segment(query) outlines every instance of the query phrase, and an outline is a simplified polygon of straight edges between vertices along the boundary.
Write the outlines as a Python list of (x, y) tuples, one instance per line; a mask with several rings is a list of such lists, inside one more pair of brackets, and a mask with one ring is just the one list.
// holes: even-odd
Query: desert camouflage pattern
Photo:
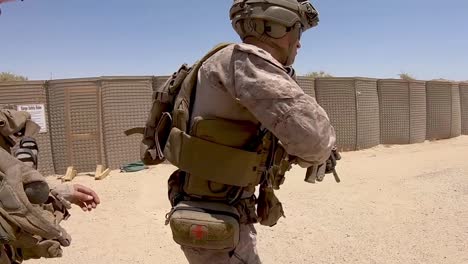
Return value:
[[(4, 259), (6, 254), (12, 263), (20, 263), (25, 259), (46, 257), (47, 258), (60, 257), (62, 254), (61, 246), (70, 246), (71, 238), (63, 228), (59, 224), (62, 220), (66, 220), (69, 216), (66, 206), (53, 196), (49, 196), (49, 189), (44, 177), (31, 167), (18, 160), (4, 150), (0, 148), (0, 210), (1, 236), (0, 251)], [(26, 186), (31, 185), (37, 186), (38, 192), (44, 193), (47, 200), (39, 204), (32, 204), (28, 194), (35, 194), (36, 191), (29, 192), (25, 192)], [(36, 195), (43, 196), (41, 193)]]
[(232, 44), (209, 58), (200, 69), (192, 117), (202, 116), (203, 117), (212, 116), (235, 120), (243, 120), (260, 123), (279, 139), (289, 155), (297, 157), (303, 161), (299, 164), (303, 167), (325, 163), (336, 143), (336, 134), (327, 114), (314, 98), (304, 93), (304, 92), (293, 78), (288, 75), (288, 70), (266, 51), (253, 45), (243, 43), (241, 44)]
[(65, 198), (70, 195), (70, 187), (66, 186), (59, 188), (50, 189), (45, 179), (31, 164), (23, 163), (11, 154), (12, 150), (21, 138), (33, 136), (38, 132), (39, 126), (31, 120), (30, 114), (26, 112), (6, 109), (0, 109), (0, 222), (0, 264), (12, 264), (21, 263), (25, 260), (39, 258), (53, 258), (62, 256), (62, 247), (70, 246), (71, 238), (65, 230), (59, 225), (62, 220), (68, 219), (70, 205)]
[[(297, 157), (297, 163), (303, 167), (326, 163), (336, 142), (336, 134), (324, 109), (318, 104), (314, 98), (304, 93), (294, 78), (294, 73), (293, 69), (285, 67), (269, 53), (262, 49), (253, 45), (242, 43), (230, 45), (215, 54), (206, 61), (199, 70), (192, 116), (192, 120), (197, 117), (215, 117), (233, 120), (249, 121), (261, 125), (275, 135), (280, 141), (289, 155)], [(198, 249), (182, 248), (190, 264), (207, 263), (261, 263), (256, 248), (256, 233), (252, 224), (241, 224), (241, 240), (234, 252), (227, 253)], [(249, 190), (243, 197), (253, 196), (254, 190)]]
[(0, 133), (4, 136), (9, 136), (14, 134), (20, 131), (25, 125), (27, 121), (31, 119), (31, 117), (29, 113), (24, 111), (18, 111), (7, 109), (0, 109)]
[(30, 121), (31, 117), (29, 113), (24, 111), (19, 111), (7, 109), (3, 109), (0, 106), (0, 147), (10, 152), (10, 148), (14, 146), (16, 143), (14, 139), (14, 135), (20, 132), (26, 125)]

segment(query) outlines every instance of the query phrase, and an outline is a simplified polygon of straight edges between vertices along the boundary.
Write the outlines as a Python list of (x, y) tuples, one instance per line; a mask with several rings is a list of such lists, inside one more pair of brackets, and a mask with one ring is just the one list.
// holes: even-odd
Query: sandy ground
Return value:
[[(258, 226), (258, 249), (264, 263), (443, 263), (468, 264), (468, 135), (454, 139), (403, 146), (381, 146), (363, 151), (344, 153), (338, 168), (343, 183), (336, 184), (331, 176), (319, 184), (308, 184), (303, 181), (304, 169), (296, 167), (287, 175), (287, 179), (278, 194), (284, 205), (287, 218), (282, 218), (277, 226), (270, 228)], [(26, 263), (66, 263), (70, 264), (99, 263), (186, 263), (183, 254), (172, 239), (169, 227), (164, 225), (164, 217), (170, 206), (166, 197), (166, 179), (174, 168), (168, 165), (161, 165), (136, 173), (122, 173), (115, 171), (103, 181), (94, 181), (92, 177), (82, 176), (75, 178), (74, 182), (85, 184), (95, 189), (102, 199), (102, 203), (96, 211), (85, 213), (76, 208), (72, 209), (72, 216), (64, 225), (73, 237), (72, 246), (65, 248), (63, 259), (35, 260)]]

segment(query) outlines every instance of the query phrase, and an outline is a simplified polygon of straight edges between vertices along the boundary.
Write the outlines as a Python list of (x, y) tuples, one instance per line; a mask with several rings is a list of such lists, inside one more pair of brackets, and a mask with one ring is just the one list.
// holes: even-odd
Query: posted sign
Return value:
[(39, 133), (46, 133), (47, 131), (47, 127), (45, 115), (45, 108), (44, 104), (35, 104), (33, 105), (18, 105), (17, 108), (18, 111), (25, 111), (30, 113), (32, 121), (36, 123), (40, 126), (40, 130)]

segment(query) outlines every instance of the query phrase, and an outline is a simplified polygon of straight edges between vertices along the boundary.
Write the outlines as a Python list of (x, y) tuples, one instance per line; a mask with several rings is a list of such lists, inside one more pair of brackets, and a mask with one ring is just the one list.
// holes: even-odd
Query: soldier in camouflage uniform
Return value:
[[(242, 43), (229, 45), (214, 54), (203, 63), (197, 74), (196, 91), (191, 114), (191, 125), (199, 118), (215, 118), (258, 124), (272, 133), (279, 141), (288, 155), (295, 158), (295, 163), (303, 167), (308, 167), (326, 163), (330, 157), (336, 142), (335, 132), (324, 109), (318, 105), (314, 98), (304, 93), (294, 78), (291, 66), (301, 45), (300, 39), (303, 32), (317, 25), (318, 21), (318, 13), (308, 0), (235, 0), (230, 10), (232, 26), (242, 39)], [(234, 204), (241, 214), (239, 242), (234, 250), (228, 252), (200, 247), (181, 245), (187, 259), (191, 264), (212, 263), (261, 263), (256, 248), (256, 231), (253, 224), (263, 220), (255, 213), (255, 204), (262, 210), (260, 203), (254, 197), (255, 188), (244, 188), (239, 201)], [(170, 192), (178, 188), (189, 199), (211, 200), (210, 195), (200, 186), (206, 181), (186, 173), (184, 177), (179, 179), (172, 177), (169, 182)], [(191, 230), (193, 237), (203, 237), (204, 227), (199, 225), (197, 230)], [(265, 224), (271, 226), (277, 223), (275, 219)], [(213, 191), (212, 197), (219, 199), (219, 195)]]
[(318, 13), (308, 0), (235, 0), (230, 10), (232, 26), (242, 39), (242, 44), (219, 44), (189, 68), (185, 63), (163, 84), (157, 87), (153, 95), (153, 103), (144, 129), (140, 155), (144, 163), (152, 166), (160, 163), (165, 159), (178, 168), (168, 179), (168, 197), (172, 207), (166, 217), (166, 224), (170, 225), (174, 241), (180, 245), (190, 264), (213, 263), (261, 263), (256, 248), (256, 233), (254, 223), (273, 227), (284, 214), (282, 205), (274, 193), (284, 181), (286, 172), (295, 164), (308, 169), (305, 182), (321, 181), (326, 173), (332, 173), (339, 157), (335, 149), (336, 138), (335, 131), (324, 109), (318, 105), (314, 98), (304, 93), (296, 81), (292, 66), (300, 46), (300, 40), (302, 33), (318, 24)]
[(60, 225), (60, 221), (68, 219), (69, 215), (68, 211), (72, 204), (76, 204), (86, 211), (94, 209), (100, 202), (99, 198), (95, 192), (87, 187), (77, 184), (72, 185), (62, 184), (50, 188), (45, 179), (37, 170), (37, 159), (38, 147), (33, 137), (40, 128), (30, 119), (30, 115), (26, 112), (4, 109), (0, 109), (0, 264), (16, 264), (32, 258), (53, 258), (62, 256), (62, 247), (70, 246), (71, 238)]

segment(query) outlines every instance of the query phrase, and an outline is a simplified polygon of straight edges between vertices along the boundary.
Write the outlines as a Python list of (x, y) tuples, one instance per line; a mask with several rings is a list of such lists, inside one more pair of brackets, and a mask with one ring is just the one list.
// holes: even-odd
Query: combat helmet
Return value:
[(258, 38), (265, 34), (269, 37), (274, 38), (281, 38), (294, 27), (300, 27), (300, 31), (302, 32), (318, 25), (319, 19), (319, 14), (312, 4), (307, 0), (235, 0), (230, 10), (230, 18), (232, 22), (232, 26), (242, 39), (251, 36)]

